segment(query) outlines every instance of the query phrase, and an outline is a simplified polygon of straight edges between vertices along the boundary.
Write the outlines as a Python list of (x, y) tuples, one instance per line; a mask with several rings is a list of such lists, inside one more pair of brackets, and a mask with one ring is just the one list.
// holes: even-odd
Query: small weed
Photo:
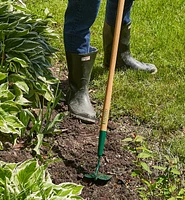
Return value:
[(185, 195), (185, 189), (184, 172), (183, 163), (180, 162), (178, 157), (176, 157), (169, 153), (169, 155), (164, 154), (162, 150), (160, 151), (160, 155), (156, 152), (149, 149), (145, 138), (139, 135), (137, 135), (132, 138), (127, 138), (123, 140), (123, 144), (125, 148), (135, 155), (135, 160), (133, 161), (136, 167), (131, 176), (139, 177), (141, 181), (142, 185), (138, 187), (138, 192), (140, 196), (143, 200), (154, 199), (158, 199), (164, 200), (162, 199), (171, 200), (184, 199)]

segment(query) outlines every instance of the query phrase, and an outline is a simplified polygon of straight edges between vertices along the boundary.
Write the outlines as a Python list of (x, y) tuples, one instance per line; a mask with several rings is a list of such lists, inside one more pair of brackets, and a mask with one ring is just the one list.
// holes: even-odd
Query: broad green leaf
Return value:
[(33, 162), (29, 162), (23, 163), (24, 164), (18, 166), (16, 170), (16, 178), (18, 181), (20, 185), (24, 185), (27, 184), (30, 178), (33, 174), (34, 173), (36, 172), (38, 166), (36, 161), (31, 161)]
[(5, 52), (9, 52), (9, 51), (14, 49), (18, 47), (23, 43), (25, 39), (21, 38), (9, 38), (11, 39), (6, 39), (5, 42)]
[(22, 66), (21, 67), (25, 68), (28, 67), (28, 63), (24, 60), (16, 57), (9, 59), (7, 59), (7, 62), (13, 62), (18, 63)]
[(0, 101), (2, 102), (10, 100), (13, 100), (15, 97), (11, 92), (7, 90), (2, 90), (4, 91), (0, 91)]
[(28, 94), (29, 92), (29, 88), (27, 84), (23, 81), (17, 81), (13, 84), (17, 85), (17, 87), (18, 87), (22, 90)]
[(8, 28), (9, 26), (9, 24), (7, 23), (0, 23), (0, 30), (4, 30)]
[(20, 108), (18, 108), (15, 102), (11, 101), (6, 101), (8, 102), (0, 103), (0, 108), (4, 110), (6, 112), (10, 114), (17, 114), (20, 110)]
[(4, 73), (0, 72), (0, 81), (6, 78), (8, 74), (6, 73)]
[(15, 102), (16, 104), (23, 105), (27, 105), (31, 103), (32, 102), (28, 101), (29, 100), (23, 97), (23, 93), (21, 89), (15, 84), (13, 86), (15, 97), (16, 95)]
[(2, 91), (8, 90), (9, 84), (8, 86), (8, 82), (6, 83), (4, 83), (0, 85), (0, 94), (1, 92)]
[(2, 56), (2, 42), (0, 40), (0, 53)]
[(32, 41), (28, 40), (24, 40), (22, 44), (21, 42), (21, 45), (18, 46), (13, 48), (14, 51), (20, 52), (24, 52), (24, 53), (29, 51), (32, 50), (33, 50), (39, 46), (39, 43), (37, 42)]
[(21, 81), (26, 80), (26, 76), (23, 76), (19, 74), (14, 73), (10, 75), (9, 75), (8, 79), (10, 83), (11, 82), (15, 83), (17, 81)]
[(12, 133), (11, 130), (7, 125), (5, 120), (1, 115), (0, 117), (0, 131), (4, 133)]
[(8, 116), (4, 116), (4, 120), (7, 122), (5, 123), (12, 127), (20, 129), (25, 127), (24, 126), (23, 124), (16, 116), (12, 115), (6, 115)]
[(50, 86), (42, 83), (40, 83), (42, 87), (42, 89), (44, 92), (44, 96), (46, 100), (54, 102), (53, 101), (54, 97), (52, 92), (51, 91)]
[(0, 141), (0, 151), (4, 149), (3, 143)]
[(36, 39), (38, 39), (39, 35), (38, 33), (34, 31), (31, 31), (24, 37), (31, 40)]
[(46, 165), (39, 165), (37, 160), (31, 159), (21, 163), (7, 163), (0, 161), (0, 191), (0, 195), (5, 192), (1, 186), (6, 184), (6, 192), (12, 195), (12, 197), (16, 197), (16, 199), (35, 200), (39, 199), (40, 200), (45, 199), (50, 200), (73, 199), (84, 199), (79, 196), (82, 192), (83, 186), (72, 183), (64, 183), (57, 185), (53, 184), (50, 178), (49, 174), (46, 170)]
[(19, 53), (15, 51), (11, 50), (6, 54), (8, 59), (12, 58), (16, 58), (14, 57), (24, 60), (26, 63), (27, 61), (27, 66), (31, 65), (30, 64), (30, 59), (27, 57), (28, 56), (23, 53), (19, 52)]
[(43, 76), (39, 76), (38, 79), (42, 80), (44, 83), (49, 84), (55, 84), (59, 81), (55, 78), (51, 78), (50, 76), (50, 79), (45, 79), (47, 78)]
[(26, 35), (29, 33), (29, 30), (25, 29), (26, 30), (19, 30), (21, 31), (17, 30), (13, 30), (9, 31), (10, 30), (6, 31), (5, 30), (5, 34), (7, 35), (7, 38), (18, 37), (18, 38)]
[(34, 124), (35, 119), (34, 115), (27, 109), (23, 109), (25, 110), (21, 110), (20, 114), (19, 114), (21, 122), (26, 126), (28, 125), (28, 123), (30, 120), (31, 118), (31, 120)]
[(8, 10), (8, 5), (6, 4), (2, 4), (4, 5), (0, 5), (0, 15), (1, 15), (6, 11)]

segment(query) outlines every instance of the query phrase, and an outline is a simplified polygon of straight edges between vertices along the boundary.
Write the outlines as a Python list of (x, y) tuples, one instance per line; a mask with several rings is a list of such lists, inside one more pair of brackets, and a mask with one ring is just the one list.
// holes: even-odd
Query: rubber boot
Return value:
[(92, 70), (95, 59), (96, 58), (97, 50), (96, 48), (91, 48), (91, 52), (92, 53), (79, 55), (77, 54), (66, 52), (66, 56), (69, 74), (68, 73), (69, 86), (69, 90), (67, 94), (67, 102), (71, 115), (75, 117), (76, 118), (80, 119), (84, 122), (90, 123), (94, 123), (96, 119), (96, 114), (92, 105), (90, 101), (88, 89), (88, 85), (90, 80)]
[[(121, 30), (119, 43), (117, 59), (116, 67), (120, 68), (124, 70), (128, 69), (128, 68), (136, 70), (141, 70), (149, 72), (153, 74), (157, 72), (157, 69), (155, 65), (151, 64), (145, 63), (138, 61), (131, 56), (130, 47), (130, 28), (131, 24), (130, 24), (123, 26)], [(112, 27), (105, 22), (104, 24), (103, 35), (104, 58), (104, 65), (105, 67), (109, 67), (111, 55), (113, 41), (114, 33), (114, 27)]]

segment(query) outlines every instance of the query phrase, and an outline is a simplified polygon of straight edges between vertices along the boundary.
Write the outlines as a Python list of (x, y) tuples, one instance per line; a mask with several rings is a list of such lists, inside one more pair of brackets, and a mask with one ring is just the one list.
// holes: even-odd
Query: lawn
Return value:
[[(155, 75), (146, 74), (145, 72), (138, 72), (129, 70), (124, 73), (117, 71), (115, 76), (111, 112), (111, 116), (118, 118), (123, 115), (130, 115), (142, 122), (142, 121), (150, 123), (153, 127), (164, 130), (165, 132), (177, 130), (184, 126), (184, 103), (185, 95), (183, 90), (184, 86), (184, 74), (183, 72), (185, 67), (184, 46), (185, 34), (184, 36), (185, 20), (184, 14), (185, 10), (184, 1), (180, 0), (173, 2), (169, 0), (164, 2), (160, 0), (154, 1), (144, 0), (146, 1), (136, 1), (132, 9), (131, 49), (133, 56), (139, 60), (145, 62), (155, 63), (158, 68), (158, 73)], [(91, 43), (99, 49), (99, 51), (92, 77), (91, 88), (96, 89), (95, 97), (102, 103), (104, 97), (105, 85), (107, 78), (107, 74), (104, 70), (102, 64), (103, 57), (102, 42), (102, 30), (104, 19), (105, 5), (105, 1), (102, 1), (100, 11), (97, 19), (92, 28), (92, 39)], [(67, 1), (61, 1), (57, 0), (44, 2), (31, 0), (27, 2), (27, 7), (37, 14), (43, 15), (45, 8), (48, 8), (56, 22), (55, 27), (56, 32), (59, 33), (60, 43), (53, 43), (61, 50), (60, 58), (63, 62), (64, 58), (64, 49), (62, 41), (64, 17)]]

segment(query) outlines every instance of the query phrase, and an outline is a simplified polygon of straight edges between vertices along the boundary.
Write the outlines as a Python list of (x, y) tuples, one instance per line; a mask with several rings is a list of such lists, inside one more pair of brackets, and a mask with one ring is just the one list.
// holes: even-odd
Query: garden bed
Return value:
[[(101, 165), (100, 172), (112, 175), (112, 179), (107, 183), (98, 181), (92, 182), (84, 178), (84, 173), (94, 173), (97, 162), (97, 150), (100, 122), (98, 119), (95, 124), (85, 124), (75, 119), (70, 118), (68, 114), (68, 109), (64, 102), (61, 102), (59, 106), (54, 110), (53, 115), (55, 115), (60, 112), (64, 112), (65, 116), (62, 122), (58, 124), (58, 129), (60, 129), (62, 133), (51, 136), (44, 137), (44, 144), (41, 149), (41, 153), (42, 157), (45, 161), (50, 160), (56, 160), (56, 162), (50, 163), (48, 169), (54, 183), (57, 184), (64, 182), (73, 182), (85, 186), (82, 193), (82, 197), (85, 199), (107, 199), (115, 200), (120, 199), (135, 200), (139, 199), (137, 192), (137, 187), (140, 186), (140, 181), (130, 175), (134, 169), (133, 156), (122, 147), (122, 140), (127, 137), (140, 133), (141, 134), (150, 130), (147, 127), (139, 126), (132, 121), (129, 117), (125, 117), (114, 122), (110, 120), (108, 125), (107, 138)], [(7, 142), (3, 151), (0, 151), (0, 160), (8, 162), (21, 162), (33, 157), (32, 149), (27, 138), (17, 140), (17, 145), (13, 146)], [(66, 70), (61, 79), (63, 90), (65, 91), (67, 87), (66, 74)]]

